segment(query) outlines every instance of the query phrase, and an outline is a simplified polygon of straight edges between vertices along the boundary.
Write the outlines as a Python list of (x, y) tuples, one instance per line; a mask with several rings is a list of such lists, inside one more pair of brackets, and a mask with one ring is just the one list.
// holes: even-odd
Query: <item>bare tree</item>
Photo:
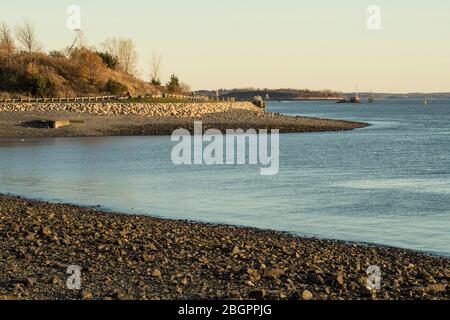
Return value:
[(125, 73), (135, 75), (137, 71), (137, 64), (138, 56), (136, 48), (133, 40), (125, 38), (112, 38), (106, 40), (102, 45), (103, 49), (112, 56), (117, 58), (119, 62), (119, 66)]
[(7, 57), (11, 57), (15, 51), (15, 47), (14, 38), (11, 30), (7, 24), (4, 23), (0, 25), (0, 56)]
[(123, 69), (124, 67), (124, 72), (128, 74), (136, 74), (137, 61), (137, 57), (138, 57), (135, 45), (133, 40), (129, 39), (123, 39), (120, 41), (119, 52), (119, 57), (122, 61)]
[[(115, 38), (108, 38), (110, 39), (106, 39), (101, 45), (104, 51), (105, 51), (112, 56), (118, 59), (119, 59), (119, 54), (118, 50), (119, 46), (119, 39)], [(120, 60), (119, 63), (120, 65)]]
[(153, 51), (152, 56), (152, 62), (150, 75), (151, 81), (154, 84), (160, 84), (161, 71), (162, 61), (162, 56), (157, 51)]
[(39, 51), (41, 48), (39, 43), (37, 39), (36, 33), (34, 25), (29, 22), (30, 21), (25, 21), (22, 26), (18, 26), (16, 30), (16, 35), (17, 39), (22, 46), (24, 50), (28, 52), (30, 54), (34, 52)]
[(180, 84), (180, 88), (182, 92), (182, 93), (189, 94), (191, 93), (191, 86), (188, 84), (184, 82), (181, 82)]

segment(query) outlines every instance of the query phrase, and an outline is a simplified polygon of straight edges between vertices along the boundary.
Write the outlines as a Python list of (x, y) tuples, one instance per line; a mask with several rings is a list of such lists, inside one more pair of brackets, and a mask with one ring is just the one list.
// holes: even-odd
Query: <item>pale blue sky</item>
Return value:
[[(362, 90), (393, 92), (432, 91), (450, 91), (450, 0), (339, 0), (270, 0), (130, 0), (126, 1), (108, 0), (14, 0), (2, 2), (0, 20), (15, 26), (26, 17), (35, 24), (41, 40), (47, 50), (62, 48), (73, 42), (73, 33), (66, 28), (66, 10), (69, 5), (76, 4), (82, 8), (82, 29), (90, 45), (99, 45), (106, 37), (119, 36), (134, 38), (139, 51), (141, 75), (147, 78), (152, 50), (156, 49), (163, 54), (163, 78), (174, 72), (196, 89), (204, 88), (261, 87), (329, 88), (351, 92), (357, 86)], [(382, 29), (378, 31), (368, 30), (366, 9), (373, 4), (380, 6), (382, 13)]]

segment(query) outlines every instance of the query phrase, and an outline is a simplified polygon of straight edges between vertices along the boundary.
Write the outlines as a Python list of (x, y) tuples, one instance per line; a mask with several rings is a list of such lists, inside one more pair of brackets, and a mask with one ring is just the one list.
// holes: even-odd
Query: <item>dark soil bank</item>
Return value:
[[(51, 204), (0, 195), (0, 299), (266, 299), (449, 299), (450, 258), (434, 257), (401, 249), (372, 247), (335, 241), (305, 239), (277, 232), (158, 219), (149, 217), (105, 213), (69, 205)], [(367, 288), (367, 268), (371, 265), (380, 266), (382, 275), (382, 290), (370, 292)], [(81, 291), (67, 289), (67, 267), (78, 264), (82, 269)]]

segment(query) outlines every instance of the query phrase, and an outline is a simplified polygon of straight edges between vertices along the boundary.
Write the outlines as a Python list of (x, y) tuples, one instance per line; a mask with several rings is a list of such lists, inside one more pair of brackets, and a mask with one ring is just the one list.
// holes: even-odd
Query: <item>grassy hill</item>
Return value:
[(0, 55), (0, 96), (4, 97), (68, 97), (94, 95), (122, 95), (128, 92), (133, 96), (156, 93), (157, 89), (149, 83), (145, 82), (114, 67), (108, 66), (108, 57), (86, 48), (82, 48), (65, 55), (59, 52), (43, 53), (15, 52), (9, 55)]

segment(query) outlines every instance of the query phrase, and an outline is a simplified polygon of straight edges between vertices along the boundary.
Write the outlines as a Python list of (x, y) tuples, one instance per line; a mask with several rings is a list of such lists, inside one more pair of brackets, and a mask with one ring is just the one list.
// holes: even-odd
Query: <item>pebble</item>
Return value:
[(239, 247), (237, 246), (236, 246), (232, 249), (231, 254), (233, 256), (235, 256), (241, 253), (241, 251)]
[(313, 298), (313, 294), (308, 290), (304, 290), (302, 294), (303, 301), (304, 300), (312, 300)]
[(158, 278), (162, 277), (162, 274), (160, 270), (158, 269), (154, 269), (152, 273), (152, 276)]
[(82, 292), (81, 296), (82, 300), (92, 300), (93, 298), (93, 294), (90, 292), (86, 291), (82, 291)]
[(284, 274), (284, 271), (280, 269), (266, 269), (264, 273), (264, 277), (269, 278), (274, 278), (274, 279), (278, 278)]
[(36, 284), (38, 280), (36, 277), (27, 277), (25, 282), (27, 282), (25, 283), (29, 286), (32, 286)]
[(47, 237), (51, 236), (52, 232), (51, 234), (51, 229), (49, 227), (45, 226), (43, 226), (41, 230), (42, 234)]
[(447, 288), (447, 285), (445, 284), (431, 284), (427, 286), (426, 291), (429, 292), (436, 293), (441, 292), (445, 292)]

